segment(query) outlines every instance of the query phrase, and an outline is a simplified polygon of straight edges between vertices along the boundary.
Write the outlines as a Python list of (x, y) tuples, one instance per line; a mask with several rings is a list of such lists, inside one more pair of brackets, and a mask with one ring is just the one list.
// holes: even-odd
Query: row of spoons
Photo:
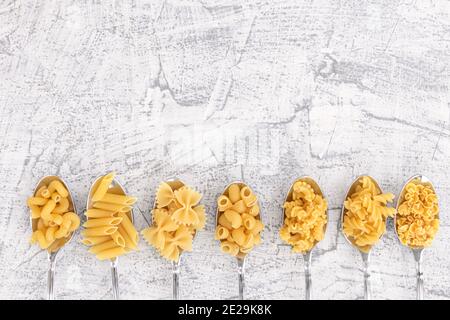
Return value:
[[(370, 261), (370, 251), (364, 252), (350, 240), (343, 231), (344, 211), (344, 205), (342, 205), (340, 221), (340, 229), (348, 243), (354, 247), (360, 252), (364, 265), (364, 299), (372, 299), (369, 265)], [(424, 290), (423, 283), (422, 260), (422, 253), (425, 247), (411, 247), (416, 262), (417, 276), (417, 299), (423, 299), (423, 294)], [(317, 244), (316, 242), (311, 249), (303, 254), (304, 258), (305, 280), (305, 299), (311, 299), (312, 295), (311, 261), (313, 249)], [(48, 275), (48, 299), (54, 299), (54, 282), (56, 262), (56, 257), (60, 249), (56, 251), (48, 253), (49, 266)], [(248, 254), (244, 254), (237, 257), (239, 286), (239, 299), (244, 299), (244, 289), (245, 261)], [(70, 189), (67, 184), (60, 178), (56, 176), (46, 176), (39, 181), (35, 189), (35, 193), (43, 186), (54, 180), (58, 180), (65, 186), (68, 191), (72, 211), (78, 214)], [(110, 260), (111, 268), (113, 295), (115, 299), (119, 299), (119, 281), (117, 268), (118, 266), (118, 257)], [(296, 181), (303, 181), (309, 184), (314, 190), (316, 194), (325, 198), (317, 182), (309, 176), (305, 176), (296, 180), (292, 185), (286, 197), (285, 202), (292, 200), (293, 187)], [(172, 263), (173, 279), (173, 299), (179, 299), (179, 279), (181, 256), (178, 261)], [(397, 208), (402, 203), (406, 185), (412, 181), (417, 181), (429, 185), (435, 193), (434, 187), (429, 179), (422, 175), (416, 175), (407, 180), (403, 187), (397, 200)], [(382, 191), (375, 179), (367, 175), (363, 175), (355, 179), (349, 188), (345, 197), (344, 201), (354, 192), (355, 188), (362, 177), (369, 177), (380, 191)], [(89, 191), (86, 205), (86, 209), (92, 208), (92, 196), (96, 187), (103, 176), (99, 176), (93, 183)], [(111, 182), (111, 187), (121, 190), (121, 194), (126, 195), (127, 193), (124, 187), (115, 179)], [(167, 180), (167, 182), (185, 185), (181, 180), (175, 178)], [(243, 181), (234, 181), (225, 188), (224, 192), (228, 189), (231, 184), (237, 183), (243, 186), (247, 186)], [(216, 228), (218, 225), (218, 221), (219, 211), (217, 207), (216, 214)], [(36, 225), (32, 218), (30, 221), (34, 232)], [(132, 209), (130, 213), (131, 222), (134, 222)], [(67, 242), (71, 241), (75, 233), (73, 233)], [(394, 215), (394, 223), (396, 223), (397, 215)], [(152, 207), (156, 209), (156, 201)], [(283, 210), (283, 219), (285, 215), (285, 210)], [(327, 228), (325, 223), (324, 230)]]

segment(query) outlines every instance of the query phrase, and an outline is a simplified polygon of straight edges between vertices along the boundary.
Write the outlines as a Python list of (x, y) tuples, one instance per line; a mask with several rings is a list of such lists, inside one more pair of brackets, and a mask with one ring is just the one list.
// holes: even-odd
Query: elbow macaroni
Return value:
[(69, 210), (72, 206), (68, 191), (62, 182), (58, 180), (53, 180), (47, 185), (41, 186), (32, 197), (28, 198), (27, 202), (35, 228), (33, 228), (33, 233), (30, 240), (32, 244), (37, 243), (41, 248), (50, 252), (54, 252), (63, 246), (70, 238), (73, 232), (77, 230), (80, 224), (80, 218), (74, 213)]
[(279, 233), (282, 240), (292, 246), (292, 251), (298, 253), (305, 253), (311, 250), (316, 243), (324, 238), (325, 231), (325, 227), (327, 223), (327, 201), (320, 195), (315, 192), (311, 185), (303, 181), (296, 181), (293, 186), (291, 201), (286, 201), (283, 206), (285, 210), (285, 216), (284, 223)]
[(419, 181), (411, 181), (405, 188), (405, 192), (403, 196), (402, 202), (398, 208), (398, 215), (396, 221), (396, 229), (400, 240), (404, 245), (412, 247), (426, 247), (431, 246), (433, 240), (439, 228), (439, 221), (438, 217), (439, 209), (437, 195), (429, 185), (423, 184)]
[(233, 256), (242, 257), (253, 249), (253, 247), (261, 242), (260, 232), (263, 230), (264, 226), (259, 217), (259, 207), (257, 203), (257, 197), (248, 186), (235, 183), (229, 186), (225, 193), (218, 198), (217, 202), (219, 214), (218, 223), (215, 234), (215, 239), (221, 241), (221, 248), (223, 252)]
[(181, 253), (184, 251), (192, 251), (193, 236), (199, 230), (204, 228), (206, 220), (205, 210), (204, 206), (199, 204), (202, 195), (193, 189), (184, 185), (177, 188), (172, 188), (167, 182), (162, 182), (158, 188), (156, 195), (156, 206), (152, 211), (153, 225), (145, 229), (141, 232), (148, 244), (156, 248), (163, 257), (172, 261), (178, 261)]
[(376, 185), (368, 176), (363, 176), (353, 193), (344, 203), (345, 210), (344, 212), (343, 231), (352, 243), (356, 245), (361, 251), (367, 253), (374, 244), (376, 244), (386, 229), (386, 221), (387, 217), (393, 217), (396, 209), (387, 207), (387, 203), (393, 201), (394, 197), (393, 193), (388, 193), (382, 194)]
[(132, 207), (137, 198), (121, 194), (122, 190), (110, 187), (116, 174), (110, 172), (100, 180), (97, 187), (92, 196), (92, 208), (88, 208), (85, 213), (87, 220), (82, 226), (86, 229), (82, 231), (83, 238), (81, 242), (90, 247), (89, 252), (95, 254), (97, 259), (101, 260), (112, 259), (136, 249), (139, 241), (138, 234), (130, 218)]

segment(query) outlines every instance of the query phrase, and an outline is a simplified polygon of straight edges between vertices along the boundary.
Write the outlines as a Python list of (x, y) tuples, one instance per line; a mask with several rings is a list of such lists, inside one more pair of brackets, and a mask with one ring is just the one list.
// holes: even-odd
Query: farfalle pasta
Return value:
[(41, 249), (45, 249), (49, 252), (55, 252), (64, 245), (71, 236), (73, 232), (78, 229), (80, 222), (78, 215), (73, 212), (73, 205), (69, 196), (69, 192), (60, 180), (56, 179), (49, 182), (48, 185), (42, 185), (36, 192), (33, 197), (28, 198), (27, 203), (30, 210), (33, 221), (33, 233), (30, 240), (32, 244), (37, 243)]
[(260, 219), (259, 210), (256, 196), (247, 185), (235, 183), (229, 186), (225, 193), (218, 198), (217, 202), (219, 214), (218, 221), (218, 225), (216, 226), (215, 239), (220, 241), (222, 251), (233, 256), (241, 257), (252, 250), (254, 246), (260, 244), (261, 240), (260, 234), (264, 227)]
[(192, 251), (192, 246), (193, 238), (196, 232), (204, 228), (206, 222), (205, 207), (199, 204), (202, 197), (200, 193), (178, 181), (173, 183), (162, 182), (159, 186), (156, 195), (156, 205), (152, 212), (153, 225), (151, 227), (144, 229), (141, 233), (145, 239), (151, 246), (155, 247), (162, 256), (167, 259), (173, 261), (178, 261), (181, 253), (184, 251)]
[(131, 220), (131, 210), (137, 198), (125, 195), (121, 188), (111, 186), (116, 173), (109, 173), (102, 178), (98, 183), (92, 194), (92, 206), (84, 213), (88, 220), (82, 225), (85, 229), (81, 232), (83, 236), (82, 243), (90, 247), (89, 252), (96, 255), (96, 258), (100, 260), (112, 259), (137, 249), (139, 238), (138, 234)]
[(285, 202), (283, 206), (285, 214), (284, 223), (279, 232), (281, 239), (288, 244), (292, 246), (292, 251), (298, 253), (305, 253), (311, 250), (317, 242), (323, 240), (327, 221), (327, 201), (321, 195), (316, 193), (310, 184), (301, 180), (294, 183), (292, 190), (292, 195), (289, 200)]
[(438, 220), (439, 209), (437, 196), (432, 187), (417, 180), (413, 180), (407, 184), (397, 212), (396, 225), (397, 233), (401, 242), (406, 246), (415, 247), (426, 247), (431, 246), (433, 240), (439, 228), (439, 218)]
[(393, 193), (382, 193), (369, 176), (364, 176), (359, 181), (353, 192), (344, 203), (345, 211), (344, 210), (343, 231), (351, 242), (357, 246), (363, 252), (368, 252), (373, 245), (377, 242), (385, 231), (386, 227), (386, 221), (387, 217), (393, 217), (396, 209), (387, 207), (387, 203), (393, 201), (394, 197)]

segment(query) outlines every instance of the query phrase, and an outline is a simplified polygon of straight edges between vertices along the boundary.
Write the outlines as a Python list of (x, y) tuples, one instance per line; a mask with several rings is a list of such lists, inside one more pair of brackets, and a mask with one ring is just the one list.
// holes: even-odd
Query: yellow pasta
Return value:
[(223, 252), (231, 255), (240, 257), (251, 251), (255, 245), (260, 244), (261, 240), (260, 233), (263, 230), (264, 226), (259, 217), (259, 208), (256, 195), (251, 190), (248, 186), (242, 185), (236, 183), (230, 185), (223, 195), (219, 197), (217, 201), (219, 214), (218, 223), (216, 229), (215, 238), (221, 241), (221, 248)]
[(87, 228), (91, 228), (103, 226), (115, 226), (121, 223), (122, 222), (122, 218), (120, 217), (109, 217), (111, 218), (106, 218), (90, 219), (86, 221), (83, 225), (83, 227)]
[[(305, 253), (311, 250), (316, 243), (324, 238), (324, 231), (327, 221), (327, 217), (326, 213), (327, 207), (327, 201), (321, 195), (316, 193), (311, 185), (301, 180), (294, 183), (292, 190), (292, 195), (290, 200), (284, 203), (285, 215), (284, 223), (279, 232), (280, 237), (283, 241), (292, 246), (292, 251), (298, 253)], [(261, 226), (255, 226), (257, 229)]]
[(396, 225), (397, 233), (402, 244), (415, 248), (421, 248), (431, 246), (433, 240), (439, 228), (439, 220), (438, 215), (439, 211), (438, 200), (436, 194), (430, 185), (423, 183), (419, 180), (413, 180), (406, 185), (402, 201), (399, 206), (396, 221)]
[(31, 238), (31, 243), (38, 243), (41, 248), (53, 252), (63, 246), (67, 241), (71, 235), (79, 227), (80, 221), (79, 217), (74, 213), (69, 211), (71, 204), (68, 191), (61, 181), (55, 179), (49, 182), (48, 186), (44, 185), (38, 188), (34, 195), (27, 200), (27, 204), (30, 209), (31, 216), (34, 222), (35, 229)]
[(184, 251), (191, 251), (192, 247), (193, 235), (199, 230), (205, 227), (206, 219), (205, 209), (203, 205), (199, 205), (201, 194), (189, 187), (179, 182), (170, 184), (163, 181), (159, 186), (156, 193), (156, 208), (152, 210), (153, 222), (152, 226), (141, 231), (141, 233), (148, 244), (156, 248), (162, 257), (172, 261), (178, 261), (181, 253)]
[(103, 177), (99, 183), (98, 187), (97, 188), (92, 197), (92, 201), (95, 202), (101, 201), (101, 200), (104, 196), (110, 187), (111, 184), (114, 179), (115, 175), (116, 174), (112, 172)]
[(85, 214), (87, 218), (102, 218), (111, 217), (116, 213), (113, 211), (109, 211), (98, 209), (88, 209)]
[(352, 242), (363, 252), (368, 252), (372, 246), (376, 243), (385, 231), (387, 217), (392, 217), (395, 213), (395, 209), (387, 207), (387, 203), (393, 201), (394, 195), (390, 193), (383, 194), (369, 177), (365, 176), (359, 180), (359, 183), (355, 190), (344, 203), (345, 210), (344, 212), (343, 231)]
[(62, 198), (66, 198), (70, 195), (69, 194), (67, 190), (62, 183), (58, 180), (54, 180), (49, 184), (48, 188), (48, 192), (51, 194), (52, 194), (56, 191)]
[(137, 198), (118, 194), (107, 193), (106, 192), (102, 198), (101, 197), (101, 202), (103, 202), (125, 206), (131, 206), (136, 202)]
[(87, 209), (85, 214), (88, 219), (82, 226), (86, 229), (81, 232), (84, 237), (82, 243), (90, 247), (89, 252), (95, 254), (97, 259), (102, 260), (109, 259), (113, 259), (119, 256), (137, 249), (139, 239), (138, 234), (130, 218), (132, 206), (136, 201), (135, 197), (130, 196), (123, 194), (123, 190), (117, 186), (112, 186), (114, 178), (114, 173), (110, 173), (100, 179), (97, 187), (94, 191), (92, 197), (92, 207)]

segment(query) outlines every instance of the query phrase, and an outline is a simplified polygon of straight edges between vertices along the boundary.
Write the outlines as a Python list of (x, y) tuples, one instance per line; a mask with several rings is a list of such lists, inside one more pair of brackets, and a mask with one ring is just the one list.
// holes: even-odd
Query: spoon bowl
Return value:
[[(173, 261), (172, 263), (173, 281), (173, 299), (175, 300), (179, 300), (179, 290), (180, 286), (179, 282), (180, 272), (181, 259), (183, 255), (184, 251), (181, 251), (180, 254), (178, 261)], [(175, 190), (187, 185), (184, 182), (175, 177), (165, 180), (164, 182), (166, 183), (174, 190)], [(156, 209), (157, 207), (157, 203), (156, 196), (155, 198), (152, 209)], [(196, 230), (193, 235), (193, 242), (195, 238), (197, 233)], [(153, 223), (155, 222), (153, 214), (152, 213), (151, 218)]]
[[(110, 259), (111, 267), (112, 283), (113, 295), (115, 300), (120, 300), (119, 290), (117, 266), (118, 266), (118, 257)], [(93, 208), (93, 203), (92, 198), (100, 182), (104, 177), (103, 175), (96, 178), (92, 184), (90, 188), (87, 200), (86, 206), (87, 210)], [(122, 184), (118, 181), (116, 176), (112, 181), (109, 187), (108, 192), (109, 193), (120, 195), (127, 195), (126, 191)], [(134, 223), (134, 213), (132, 208), (127, 214), (131, 222)]]
[[(311, 270), (311, 266), (312, 252), (315, 247), (319, 241), (316, 241), (311, 249), (303, 254), (304, 259), (305, 277), (305, 282), (306, 286), (305, 291), (305, 300), (312, 300), (312, 287)], [(315, 194), (320, 196), (325, 200), (323, 193), (318, 184), (314, 179), (309, 176), (304, 176), (299, 178), (293, 182), (285, 199), (284, 203), (289, 202), (287, 201), (292, 201), (293, 193), (293, 189), (295, 184), (300, 181), (305, 182), (311, 186), (315, 193)], [(286, 215), (286, 210), (287, 209), (283, 208), (283, 222)], [(326, 222), (323, 228), (323, 232), (325, 233), (327, 225)], [(325, 214), (328, 216), (328, 209)]]
[[(237, 256), (236, 257), (238, 265), (239, 285), (239, 299), (242, 300), (244, 299), (244, 287), (245, 283), (244, 279), (245, 271), (245, 261), (248, 254), (249, 253), (245, 253), (239, 252)], [(244, 186), (249, 187), (247, 184), (242, 181), (237, 180), (232, 182), (227, 185), (221, 195), (223, 195), (227, 193), (231, 185), (236, 184), (240, 187), (239, 188), (246, 187)], [(218, 207), (217, 206), (215, 218), (216, 222), (215, 221), (216, 229), (219, 224), (219, 218), (220, 212)], [(262, 223), (263, 222), (261, 216), (261, 211), (256, 217), (255, 215), (255, 219), (259, 219)], [(259, 203), (259, 201), (256, 202)]]
[[(349, 188), (347, 192), (341, 209), (340, 226), (341, 231), (344, 237), (349, 244), (354, 247), (360, 252), (362, 259), (364, 263), (364, 299), (368, 300), (372, 299), (372, 293), (370, 279), (370, 271), (369, 269), (371, 246), (366, 247), (366, 252), (361, 250), (362, 248), (355, 244), (351, 238), (347, 236), (343, 229), (345, 213), (346, 209), (344, 203), (355, 191), (360, 182), (363, 177), (368, 177), (373, 183), (379, 192), (382, 193), (382, 190), (379, 185), (375, 179), (368, 175), (360, 175), (353, 181)], [(380, 235), (379, 240), (383, 237), (384, 233)]]
[[(63, 239), (63, 241), (59, 241), (55, 247), (51, 246), (47, 252), (47, 256), (49, 261), (48, 280), (48, 289), (47, 296), (48, 300), (54, 300), (54, 282), (56, 266), (56, 256), (63, 246), (70, 242), (73, 238), (76, 231), (73, 231), (69, 237)], [(70, 189), (65, 181), (58, 176), (50, 175), (51, 176), (46, 176), (40, 179), (36, 186), (34, 190), (33, 195), (35, 195), (40, 188), (44, 186), (48, 186), (51, 182), (56, 180), (62, 183), (68, 194), (69, 205), (68, 212), (73, 212), (78, 215), (75, 203)], [(37, 224), (39, 219), (33, 219), (30, 214), (30, 224), (33, 232), (37, 230)]]
[[(403, 186), (398, 197), (396, 207), (396, 213), (394, 217), (394, 229), (398, 239), (401, 244), (411, 249), (416, 263), (416, 278), (417, 282), (416, 291), (416, 300), (424, 300), (424, 285), (422, 267), (422, 253), (425, 248), (424, 246), (409, 246), (402, 243), (399, 236), (397, 228), (397, 222), (398, 210), (400, 206), (404, 201), (404, 197), (406, 192), (406, 187), (409, 183), (413, 182), (417, 182), (423, 185), (429, 186), (433, 191), (436, 195), (436, 191), (430, 179), (425, 176), (420, 174), (416, 174), (408, 179)], [(439, 211), (436, 216), (439, 220)]]

